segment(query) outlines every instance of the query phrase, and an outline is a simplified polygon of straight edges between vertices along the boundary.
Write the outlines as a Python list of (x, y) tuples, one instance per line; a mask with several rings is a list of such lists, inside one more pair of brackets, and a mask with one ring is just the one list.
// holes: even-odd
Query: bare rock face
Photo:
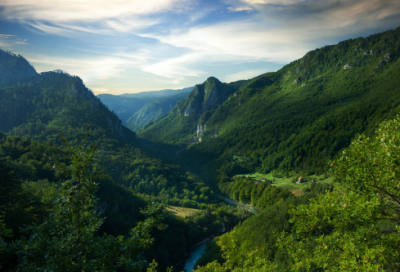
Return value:
[(217, 79), (213, 77), (209, 77), (203, 84), (196, 85), (193, 91), (189, 95), (183, 106), (180, 110), (180, 114), (184, 116), (190, 116), (194, 115), (198, 117), (205, 112), (216, 109), (225, 101), (229, 98), (229, 97), (235, 90), (222, 83)]
[(344, 70), (351, 69), (352, 68), (350, 64), (345, 64), (347, 65), (344, 65), (343, 69), (344, 67)]
[(202, 132), (205, 130), (206, 126), (207, 125), (204, 125), (198, 124), (197, 129), (197, 137), (199, 138)]
[(364, 55), (372, 55), (373, 51), (371, 50), (369, 51), (367, 51), (362, 54)]
[(292, 84), (292, 85), (296, 85), (297, 84), (301, 81), (300, 78), (295, 79)]

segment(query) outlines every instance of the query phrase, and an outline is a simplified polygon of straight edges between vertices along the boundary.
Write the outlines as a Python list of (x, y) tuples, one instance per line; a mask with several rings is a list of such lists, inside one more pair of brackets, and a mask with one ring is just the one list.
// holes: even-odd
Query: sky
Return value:
[(117, 94), (166, 89), (178, 89), (202, 83), (211, 75), (224, 82), (230, 82), (242, 79), (248, 79), (267, 72), (276, 71), (285, 65), (304, 56), (308, 51), (351, 38), (363, 37), (400, 26), (400, 0), (394, 0), (51, 0), (0, 0), (0, 48), (22, 55), (40, 72), (60, 69), (70, 74), (79, 76), (95, 94), (106, 93)]

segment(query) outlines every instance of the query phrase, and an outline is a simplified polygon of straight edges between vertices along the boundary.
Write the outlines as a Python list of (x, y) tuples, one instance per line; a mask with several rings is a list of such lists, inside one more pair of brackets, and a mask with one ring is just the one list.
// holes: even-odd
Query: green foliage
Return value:
[(384, 270), (389, 271), (399, 271), (398, 261), (400, 257), (398, 250), (400, 243), (399, 235), (400, 195), (399, 170), (400, 156), (400, 120), (398, 116), (395, 120), (383, 122), (376, 131), (377, 137), (372, 140), (364, 135), (359, 136), (337, 161), (331, 164), (336, 175), (335, 189), (331, 192), (314, 200), (308, 205), (298, 207), (291, 212), (295, 226), (295, 235), (284, 235), (280, 244), (288, 250), (295, 263), (294, 270), (298, 271), (305, 268), (309, 269), (313, 265), (328, 271), (353, 271), (359, 269), (366, 271)]
[[(372, 135), (376, 126), (385, 119), (392, 118), (399, 112), (400, 94), (397, 90), (400, 83), (400, 79), (397, 75), (400, 68), (399, 56), (400, 48), (400, 28), (368, 37), (345, 41), (333, 46), (328, 46), (309, 52), (302, 58), (291, 63), (274, 73), (263, 74), (247, 82), (206, 118), (205, 123), (195, 120), (191, 120), (192, 116), (181, 116), (174, 110), (167, 115), (139, 133), (140, 137), (166, 144), (162, 147), (171, 150), (170, 144), (178, 145), (184, 143), (195, 135), (198, 124), (205, 125), (201, 143), (180, 147), (182, 151), (176, 154), (177, 161), (200, 175), (209, 184), (214, 186), (232, 176), (256, 171), (268, 173), (274, 170), (277, 175), (288, 176), (294, 172), (310, 175), (323, 173), (328, 169), (327, 164), (342, 150), (348, 146), (357, 133)], [(248, 159), (235, 161), (232, 156), (237, 156)], [(344, 69), (345, 64), (350, 64), (352, 69)], [(194, 125), (183, 128), (186, 122)]]
[[(331, 190), (331, 185), (314, 183), (309, 188), (302, 196), (296, 197), (292, 195), (274, 204), (275, 196), (271, 194), (270, 205), (266, 207), (258, 214), (247, 219), (239, 225), (235, 227), (233, 231), (224, 234), (219, 238), (217, 243), (221, 249), (221, 254), (228, 263), (220, 264), (208, 264), (203, 268), (197, 270), (199, 271), (229, 271), (234, 267), (240, 271), (275, 271), (288, 271), (292, 265), (292, 261), (285, 247), (281, 247), (278, 234), (283, 231), (290, 233), (292, 232), (292, 226), (290, 222), (290, 216), (289, 212), (293, 206), (303, 205), (309, 202), (310, 199), (317, 196), (321, 193)], [(310, 271), (315, 271), (311, 268)]]
[(150, 229), (159, 223), (160, 206), (154, 205), (144, 212), (151, 216), (145, 221), (140, 223), (130, 231), (130, 237), (126, 238), (122, 236), (115, 237), (107, 235), (100, 237), (95, 235), (104, 220), (96, 213), (97, 201), (95, 194), (98, 187), (96, 180), (106, 177), (104, 172), (96, 167), (93, 156), (96, 149), (96, 144), (91, 145), (88, 149), (85, 145), (88, 135), (85, 135), (78, 148), (73, 148), (63, 137), (62, 139), (71, 155), (71, 165), (66, 165), (55, 160), (56, 168), (69, 179), (62, 183), (62, 192), (55, 204), (54, 210), (43, 224), (30, 226), (25, 230), (31, 233), (29, 239), (22, 239), (15, 244), (18, 249), (19, 263), (19, 271), (38, 271), (47, 270), (70, 271), (116, 271), (119, 266), (131, 271), (139, 271), (144, 266), (144, 262), (135, 258), (152, 243), (149, 233)]
[(219, 184), (220, 190), (231, 198), (242, 203), (250, 204), (258, 208), (263, 209), (267, 207), (272, 205), (292, 196), (292, 193), (287, 190), (282, 189), (270, 185), (269, 182), (264, 182), (260, 181), (255, 184), (254, 180), (250, 180), (241, 178), (236, 178), (232, 182), (222, 183)]
[(211, 112), (221, 105), (233, 93), (243, 86), (247, 81), (244, 80), (226, 84), (213, 77), (209, 77), (204, 83), (196, 85), (193, 90), (186, 99), (182, 100), (166, 115), (148, 124), (139, 131), (141, 137), (147, 140), (161, 142), (178, 145), (185, 143), (189, 143), (193, 142), (198, 124), (203, 125), (211, 115)]
[(205, 252), (202, 256), (196, 263), (195, 267), (202, 266), (204, 266), (214, 261), (214, 260), (218, 262), (219, 264), (223, 264), (225, 261), (222, 256), (221, 254), (221, 250), (220, 246), (216, 243), (218, 240), (218, 238), (213, 238), (215, 239), (208, 242), (207, 241)]

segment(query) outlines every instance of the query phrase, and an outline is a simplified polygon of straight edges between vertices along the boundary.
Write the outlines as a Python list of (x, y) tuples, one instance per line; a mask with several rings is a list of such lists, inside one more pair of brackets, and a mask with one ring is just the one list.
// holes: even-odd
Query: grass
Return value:
[(195, 215), (201, 211), (198, 209), (189, 208), (174, 206), (167, 206), (166, 209), (167, 211), (176, 216), (181, 217), (186, 217), (190, 216)]
[[(273, 180), (275, 181), (271, 184), (274, 186), (290, 190), (293, 194), (297, 196), (302, 194), (303, 193), (303, 189), (306, 189), (310, 184), (311, 183), (297, 184), (293, 184), (292, 181), (293, 177), (299, 178), (297, 177), (301, 176), (299, 175), (292, 176), (288, 178), (278, 178), (274, 176), (271, 173), (267, 174), (263, 174), (256, 172), (257, 173), (238, 175), (236, 176), (247, 177), (256, 180), (262, 180), (260, 179), (265, 178), (268, 180)], [(329, 177), (325, 179), (324, 179), (323, 175), (310, 175), (312, 176), (307, 177), (312, 179), (317, 180), (317, 183), (330, 183), (333, 181), (333, 177)]]

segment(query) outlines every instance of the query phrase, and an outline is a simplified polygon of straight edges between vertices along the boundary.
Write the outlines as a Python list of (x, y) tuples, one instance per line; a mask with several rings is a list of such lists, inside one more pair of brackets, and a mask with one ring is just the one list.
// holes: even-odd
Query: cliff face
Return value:
[(237, 89), (231, 88), (226, 84), (222, 83), (217, 79), (213, 77), (209, 77), (203, 84), (196, 85), (193, 91), (189, 95), (187, 99), (180, 110), (181, 115), (186, 116), (194, 115), (197, 117), (208, 111), (213, 110), (217, 108)]

